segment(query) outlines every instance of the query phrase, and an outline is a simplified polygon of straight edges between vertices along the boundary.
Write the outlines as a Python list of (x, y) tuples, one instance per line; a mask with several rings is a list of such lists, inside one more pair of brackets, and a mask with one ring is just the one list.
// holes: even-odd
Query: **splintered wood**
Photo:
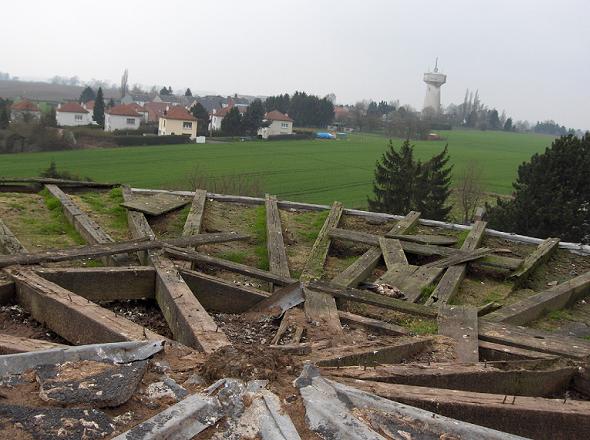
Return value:
[(474, 307), (444, 305), (439, 308), (439, 313), (437, 319), (439, 334), (452, 338), (455, 342), (456, 361), (462, 363), (469, 363), (478, 362), (479, 358), (478, 343), (478, 322), (477, 311)]
[(164, 193), (155, 193), (157, 194), (146, 196), (137, 196), (133, 195), (131, 199), (123, 203), (122, 206), (131, 210), (138, 211), (151, 216), (158, 216), (182, 207), (190, 203), (184, 198)]
[(286, 278), (290, 277), (287, 255), (284, 243), (280, 216), (276, 196), (266, 195), (265, 203), (266, 211), (267, 250), (268, 254), (270, 272)]
[(25, 252), (27, 252), (25, 248), (4, 222), (0, 218), (0, 253), (11, 254), (15, 254)]

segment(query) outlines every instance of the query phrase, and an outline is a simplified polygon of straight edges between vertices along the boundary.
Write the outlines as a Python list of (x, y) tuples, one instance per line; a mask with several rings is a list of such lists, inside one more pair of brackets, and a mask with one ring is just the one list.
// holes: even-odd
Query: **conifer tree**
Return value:
[(224, 136), (237, 136), (241, 134), (242, 127), (241, 124), (241, 115), (237, 107), (232, 107), (226, 115), (221, 122), (221, 131)]
[(207, 111), (201, 103), (197, 102), (191, 109), (191, 113), (197, 120), (197, 133), (199, 136), (208, 134), (209, 115)]
[(6, 108), (2, 108), (0, 111), (0, 129), (4, 129), (8, 128), (10, 120), (8, 113)]
[(104, 103), (103, 92), (101, 87), (99, 87), (96, 96), (93, 112), (93, 118), (96, 123), (100, 126), (104, 126), (105, 119), (104, 112)]
[(417, 173), (415, 197), (415, 205), (417, 210), (421, 212), (424, 218), (438, 220), (446, 220), (453, 206), (447, 204), (447, 200), (451, 193), (450, 187), (452, 166), (448, 166), (449, 159), (448, 150), (448, 145), (446, 145), (443, 151), (437, 155), (433, 156), (430, 160), (421, 166)]
[(252, 136), (256, 136), (258, 130), (262, 125), (262, 121), (265, 115), (264, 106), (260, 99), (256, 99), (249, 105), (242, 119), (242, 133)]
[(85, 103), (89, 101), (94, 100), (96, 99), (96, 95), (94, 91), (91, 87), (87, 86), (82, 92), (80, 96), (79, 101), (81, 103)]
[(190, 88), (187, 88), (185, 92), (185, 96), (190, 97), (192, 97), (193, 96), (191, 91)]

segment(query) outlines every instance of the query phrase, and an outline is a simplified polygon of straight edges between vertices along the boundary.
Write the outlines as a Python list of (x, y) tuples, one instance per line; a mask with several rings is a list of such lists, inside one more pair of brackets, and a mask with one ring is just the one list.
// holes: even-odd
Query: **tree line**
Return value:
[(294, 121), (294, 125), (306, 127), (325, 127), (333, 121), (334, 117), (334, 103), (327, 97), (320, 98), (320, 97), (302, 92), (296, 91), (293, 95), (285, 94), (267, 97), (264, 103), (264, 107), (267, 112), (275, 110), (288, 114)]

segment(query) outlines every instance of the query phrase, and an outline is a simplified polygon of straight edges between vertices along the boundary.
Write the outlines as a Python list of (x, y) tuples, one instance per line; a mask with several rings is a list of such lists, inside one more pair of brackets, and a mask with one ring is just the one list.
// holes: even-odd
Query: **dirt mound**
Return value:
[(272, 381), (277, 379), (279, 375), (293, 371), (294, 362), (291, 356), (280, 353), (276, 350), (258, 346), (247, 347), (243, 346), (238, 349), (232, 346), (225, 346), (208, 357), (203, 366), (201, 372), (202, 376), (206, 379), (212, 381), (223, 378), (238, 378), (243, 380), (264, 379)]

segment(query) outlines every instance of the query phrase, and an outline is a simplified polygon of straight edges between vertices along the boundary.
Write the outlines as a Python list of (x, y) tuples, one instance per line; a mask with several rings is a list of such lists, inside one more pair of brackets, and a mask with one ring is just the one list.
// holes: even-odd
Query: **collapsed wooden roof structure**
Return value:
[[(295, 357), (293, 364), (314, 363), (320, 370), (305, 373), (304, 387), (310, 386), (321, 375), (333, 381), (334, 387), (345, 386), (434, 413), (433, 418), (445, 416), (504, 432), (535, 438), (585, 438), (590, 427), (590, 341), (525, 327), (528, 323), (580, 301), (590, 293), (590, 270), (503, 305), (493, 301), (477, 306), (454, 304), (468, 271), (492, 272), (515, 288), (525, 285), (528, 278), (544, 265), (560, 245), (558, 238), (544, 240), (523, 258), (483, 244), (487, 222), (478, 217), (460, 244), (454, 235), (416, 231), (421, 215), (414, 211), (393, 222), (392, 216), (348, 210), (349, 215), (381, 220), (380, 233), (343, 228), (344, 209), (339, 202), (332, 205), (296, 276), (291, 265), (280, 211), (322, 209), (311, 205), (279, 201), (271, 195), (263, 199), (211, 194), (199, 189), (194, 192), (152, 191), (123, 187), (123, 205), (126, 209), (130, 240), (117, 241), (65, 191), (98, 191), (115, 185), (39, 179), (0, 181), (2, 191), (38, 191), (42, 186), (59, 202), (66, 218), (88, 245), (30, 253), (0, 216), (0, 266), (5, 277), (0, 279), (0, 303), (17, 303), (37, 321), (63, 339), (63, 344), (0, 333), (0, 352), (6, 354), (65, 348), (64, 344), (80, 345), (164, 340), (201, 353), (197, 366), (236, 345), (214, 313), (240, 315), (241, 322), (277, 322), (273, 337), (260, 346), (271, 352)], [(267, 270), (201, 251), (206, 245), (253, 240), (249, 235), (231, 230), (205, 232), (204, 219), (213, 201), (228, 204), (264, 204)], [(171, 334), (168, 338), (101, 305), (103, 301), (155, 299)], [(179, 238), (159, 238), (149, 221), (187, 205), (191, 205)], [(436, 321), (439, 336), (416, 336), (410, 329), (381, 316), (375, 309)], [(361, 249), (360, 255), (330, 277), (324, 269), (334, 243)], [(352, 414), (353, 423), (360, 423), (358, 438), (407, 438)], [(310, 431), (321, 437), (329, 424), (335, 439), (339, 428), (330, 421), (313, 422), (313, 407), (300, 387)], [(435, 352), (443, 340), (450, 344), (452, 355), (441, 362), (421, 354)], [(216, 270), (239, 275), (261, 283), (260, 287), (218, 276)], [(101, 258), (103, 267), (81, 267), (67, 262)], [(412, 438), (427, 438), (423, 419), (421, 425)], [(466, 431), (455, 438), (473, 438), (473, 432)]]

